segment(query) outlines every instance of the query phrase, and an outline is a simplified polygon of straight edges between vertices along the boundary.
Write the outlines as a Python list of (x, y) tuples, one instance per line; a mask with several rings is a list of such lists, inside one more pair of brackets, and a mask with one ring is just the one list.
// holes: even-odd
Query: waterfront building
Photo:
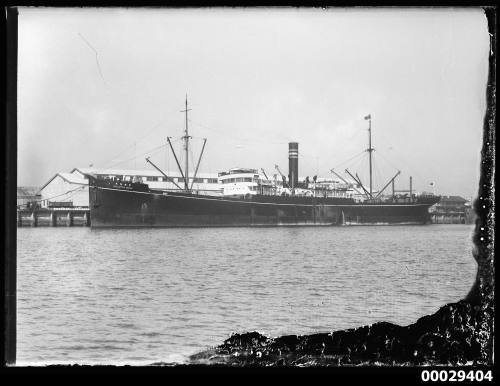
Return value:
[[(152, 189), (167, 190), (179, 190), (178, 186), (184, 187), (184, 180), (179, 172), (166, 172), (167, 176), (172, 178), (168, 180), (160, 171), (152, 170), (114, 169), (84, 168), (74, 168), (69, 173), (65, 172), (58, 173), (48, 180), (41, 188), (39, 200), (42, 208), (61, 207), (89, 207), (88, 174), (104, 178), (114, 179), (126, 181), (139, 181), (148, 184)], [(189, 177), (189, 183), (193, 190), (199, 194), (216, 195), (221, 194), (221, 189), (218, 182), (218, 177), (217, 173), (197, 173), (195, 178)]]
[[(141, 182), (146, 184), (152, 189), (170, 191), (183, 190), (185, 186), (184, 179), (179, 171), (166, 171), (167, 178), (159, 170), (112, 169), (89, 167), (77, 167), (68, 172), (58, 172), (42, 186), (38, 200), (42, 208), (88, 208), (89, 202), (88, 180), (87, 176), (92, 175), (102, 179), (118, 180), (128, 182)], [(193, 193), (216, 196), (231, 194), (228, 190), (236, 184), (240, 189), (245, 176), (233, 176), (235, 170), (244, 170), (237, 167), (230, 172), (212, 173), (197, 173), (196, 177), (190, 176), (188, 181)], [(353, 188), (361, 189), (360, 184), (346, 183), (336, 179), (318, 177), (314, 179), (307, 177), (298, 177), (302, 189), (296, 189), (295, 193), (300, 195), (300, 191), (321, 197), (349, 197), (358, 201), (362, 199), (362, 195), (356, 192)], [(269, 179), (255, 169), (247, 169), (252, 171), (252, 179), (256, 175), (261, 183), (267, 182), (276, 189), (283, 189), (282, 179), (275, 174)], [(308, 188), (313, 191), (307, 192)]]
[(39, 202), (41, 197), (39, 193), (39, 187), (26, 186), (28, 187), (17, 187), (17, 209), (21, 209), (28, 208), (34, 205)]
[(40, 206), (43, 208), (66, 207), (88, 207), (89, 203), (88, 180), (76, 173), (59, 172), (47, 181), (40, 189)]
[(440, 202), (433, 206), (430, 211), (434, 223), (447, 224), (464, 224), (473, 222), (474, 215), (470, 201), (460, 196), (442, 196)]

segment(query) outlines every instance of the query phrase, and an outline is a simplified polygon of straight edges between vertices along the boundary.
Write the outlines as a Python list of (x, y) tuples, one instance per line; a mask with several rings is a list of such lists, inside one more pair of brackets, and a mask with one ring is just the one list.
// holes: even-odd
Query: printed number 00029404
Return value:
[(424, 370), (421, 373), (421, 379), (424, 383), (429, 381), (434, 382), (440, 381), (441, 382), (445, 382), (478, 381), (476, 382), (489, 381), (493, 381), (492, 370), (485, 371), (481, 370)]

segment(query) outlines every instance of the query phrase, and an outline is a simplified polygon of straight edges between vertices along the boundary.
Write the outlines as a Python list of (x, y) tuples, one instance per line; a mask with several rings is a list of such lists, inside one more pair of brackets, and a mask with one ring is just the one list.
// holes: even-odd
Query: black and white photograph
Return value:
[(419, 368), (416, 377), (422, 381), (493, 381), (494, 274), (493, 270), (495, 99), (496, 15), (484, 7), (255, 7), (143, 8), (21, 7), (7, 9), (7, 153), (12, 161), (6, 202), (11, 241), (5, 252), (5, 363), (10, 367), (46, 367), (52, 365), (159, 367)]

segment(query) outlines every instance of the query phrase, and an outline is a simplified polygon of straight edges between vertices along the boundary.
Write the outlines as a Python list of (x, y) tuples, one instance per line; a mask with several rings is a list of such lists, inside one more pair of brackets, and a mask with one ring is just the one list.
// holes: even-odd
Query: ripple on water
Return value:
[(121, 364), (183, 363), (187, 356), (222, 342), (233, 332), (258, 331), (269, 336), (322, 332), (354, 327), (383, 320), (403, 325), (411, 324), (423, 315), (434, 312), (445, 303), (454, 302), (467, 294), (475, 278), (476, 264), (471, 255), (471, 227), (458, 225), (420, 227), (276, 228), (109, 230), (96, 231), (85, 228), (18, 228), (18, 364), (55, 363)]

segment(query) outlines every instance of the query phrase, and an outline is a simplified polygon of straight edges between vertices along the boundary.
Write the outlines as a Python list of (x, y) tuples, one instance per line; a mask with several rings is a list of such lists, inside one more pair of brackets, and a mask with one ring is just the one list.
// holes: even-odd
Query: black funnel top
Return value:
[(290, 142), (289, 145), (289, 184), (292, 189), (296, 188), (298, 184), (298, 143), (296, 142)]

